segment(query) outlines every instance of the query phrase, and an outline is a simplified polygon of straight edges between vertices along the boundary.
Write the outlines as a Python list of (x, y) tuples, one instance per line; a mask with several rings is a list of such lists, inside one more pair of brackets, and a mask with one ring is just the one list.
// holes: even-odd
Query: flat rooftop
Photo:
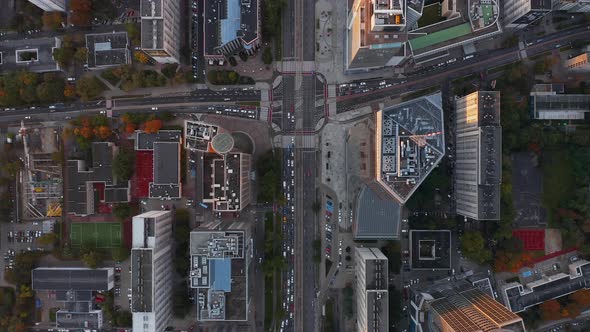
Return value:
[(217, 134), (219, 130), (218, 126), (211, 125), (201, 122), (191, 121), (187, 120), (184, 124), (184, 128), (185, 140), (186, 148), (192, 149), (200, 151), (208, 151), (209, 145)]
[(32, 288), (35, 290), (72, 290), (103, 291), (107, 291), (111, 289), (114, 276), (112, 268), (101, 268), (97, 269), (83, 268), (37, 268), (32, 271)]
[[(40, 38), (28, 39), (8, 40), (0, 41), (0, 71), (5, 72), (15, 70), (26, 70), (34, 72), (40, 72), (57, 71), (59, 70), (57, 62), (53, 58), (53, 49), (61, 47), (61, 39), (55, 37), (51, 38)], [(34, 52), (34, 57), (30, 58), (30, 61), (24, 61), (25, 59), (21, 57), (19, 58), (18, 54), (23, 52)]]
[(365, 185), (361, 190), (357, 202), (356, 215), (354, 219), (354, 239), (399, 239), (401, 212), (401, 205), (395, 200), (388, 197), (381, 197), (374, 192), (369, 186)]
[(64, 329), (92, 329), (97, 330), (101, 328), (102, 314), (101, 310), (97, 310), (89, 312), (74, 312), (62, 310), (56, 311), (56, 327)]
[(375, 132), (376, 140), (377, 176), (376, 180), (393, 196), (401, 203), (406, 202), (442, 158), (445, 152), (443, 116), (441, 92), (435, 94), (422, 97), (379, 111), (376, 115), (376, 128)]
[(423, 269), (428, 270), (437, 269), (439, 270), (450, 269), (451, 263), (451, 234), (449, 230), (427, 230), (410, 230), (410, 261), (411, 269)]
[(88, 50), (88, 67), (90, 68), (122, 65), (130, 63), (130, 52), (128, 48), (129, 44), (128, 39), (127, 32), (123, 31), (124, 32), (115, 32), (96, 34), (86, 34), (86, 46)]
[(180, 164), (181, 160), (180, 155), (180, 142), (158, 142), (153, 143), (154, 153), (154, 172), (153, 183), (150, 183), (149, 192), (150, 190), (150, 197), (165, 197), (176, 198), (180, 197)]
[(248, 48), (250, 44), (258, 38), (258, 28), (259, 24), (258, 11), (258, 0), (208, 0), (204, 12), (204, 22), (205, 54), (209, 55), (224, 54), (225, 50), (224, 46), (232, 43), (237, 45), (229, 45), (228, 50), (236, 50), (243, 47)]
[(135, 150), (154, 150), (154, 142), (181, 142), (182, 134), (182, 130), (161, 130), (156, 133), (147, 133), (143, 131), (136, 131)]
[(132, 312), (151, 312), (154, 306), (153, 299), (153, 277), (154, 273), (153, 258), (153, 249), (132, 249), (131, 254), (131, 267), (132, 271), (131, 276), (131, 306)]

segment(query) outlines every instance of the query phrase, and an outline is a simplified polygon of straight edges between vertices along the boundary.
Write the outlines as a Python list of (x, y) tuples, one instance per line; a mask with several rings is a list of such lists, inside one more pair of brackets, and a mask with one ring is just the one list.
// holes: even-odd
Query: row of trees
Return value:
[(262, 19), (261, 17), (262, 25), (262, 35), (265, 41), (270, 41), (277, 38), (281, 38), (280, 33), (282, 10), (287, 4), (287, 0), (265, 0), (261, 2)]
[(137, 88), (158, 87), (166, 85), (167, 79), (153, 70), (142, 70), (132, 65), (124, 65), (107, 70), (100, 75), (111, 83), (115, 85), (120, 81), (120, 86), (122, 90), (129, 91)]
[(97, 115), (92, 117), (82, 116), (71, 121), (72, 128), (66, 131), (66, 135), (73, 135), (81, 150), (89, 150), (93, 141), (96, 140), (107, 140), (112, 134), (109, 121), (107, 117), (103, 115)]
[(168, 121), (172, 119), (173, 115), (168, 112), (164, 112), (160, 114), (136, 113), (126, 113), (121, 117), (121, 121), (124, 123), (125, 133), (130, 134), (134, 133), (136, 129), (141, 129), (148, 133), (157, 133), (162, 127), (164, 121)]
[(75, 95), (75, 91), (74, 87), (66, 83), (63, 76), (55, 73), (47, 73), (41, 74), (25, 71), (13, 71), (0, 76), (0, 106), (14, 106), (35, 104), (40, 103), (47, 104), (65, 101), (66, 99)]
[(260, 157), (257, 162), (257, 173), (259, 181), (258, 202), (274, 202), (281, 192), (281, 159), (279, 155), (275, 155), (272, 150), (270, 150)]

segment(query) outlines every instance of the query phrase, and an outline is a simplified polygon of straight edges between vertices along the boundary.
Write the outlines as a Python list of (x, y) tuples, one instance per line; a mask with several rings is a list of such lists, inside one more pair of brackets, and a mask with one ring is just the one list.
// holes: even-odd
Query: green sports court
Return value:
[(72, 223), (70, 226), (70, 242), (73, 247), (79, 247), (83, 245), (92, 248), (112, 248), (121, 246), (122, 236), (122, 230), (121, 223), (116, 222), (112, 223), (106, 223), (102, 222), (100, 223)]

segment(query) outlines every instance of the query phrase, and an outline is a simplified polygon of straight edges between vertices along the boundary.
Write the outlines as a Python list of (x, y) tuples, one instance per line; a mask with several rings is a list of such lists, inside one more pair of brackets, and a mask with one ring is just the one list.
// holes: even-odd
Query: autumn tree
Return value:
[(99, 137), (100, 139), (104, 140), (111, 136), (112, 132), (110, 128), (107, 126), (103, 126), (105, 125), (95, 128), (94, 131), (95, 135)]
[(141, 63), (143, 64), (147, 64), (149, 60), (148, 56), (143, 52), (141, 51), (135, 51), (134, 54), (135, 59)]
[(158, 119), (151, 119), (153, 120), (146, 121), (144, 131), (147, 133), (156, 133), (161, 129), (162, 125), (162, 121)]
[(63, 95), (68, 98), (73, 97), (76, 95), (76, 90), (74, 86), (70, 84), (66, 84), (64, 88)]
[(590, 290), (583, 289), (577, 291), (573, 293), (569, 296), (570, 300), (576, 303), (581, 307), (586, 307), (590, 306)]
[(76, 90), (82, 99), (86, 101), (93, 98), (97, 97), (103, 90), (103, 85), (99, 82), (97, 78), (93, 76), (83, 76), (77, 83)]
[(542, 319), (547, 321), (552, 320), (557, 320), (561, 318), (561, 306), (557, 300), (548, 300), (539, 305), (541, 312)]
[(62, 14), (59, 12), (44, 12), (42, 18), (43, 25), (45, 29), (49, 30), (54, 31), (62, 27), (63, 19)]
[(88, 56), (88, 49), (85, 47), (82, 47), (78, 48), (73, 56), (74, 60), (78, 63), (82, 64), (87, 62)]
[(70, 0), (70, 6), (71, 14), (70, 19), (71, 23), (75, 26), (87, 26), (90, 22), (92, 5), (90, 0)]
[(578, 304), (571, 302), (566, 305), (566, 306), (562, 308), (561, 312), (561, 316), (565, 318), (567, 317), (571, 318), (575, 318), (580, 315), (581, 311), (580, 307)]

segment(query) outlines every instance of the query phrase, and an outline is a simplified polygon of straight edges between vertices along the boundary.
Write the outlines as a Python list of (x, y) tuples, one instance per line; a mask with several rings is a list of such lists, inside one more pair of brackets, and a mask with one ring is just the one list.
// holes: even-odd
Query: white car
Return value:
[(151, 110), (153, 111), (157, 111), (158, 109), (158, 107), (152, 107)]

